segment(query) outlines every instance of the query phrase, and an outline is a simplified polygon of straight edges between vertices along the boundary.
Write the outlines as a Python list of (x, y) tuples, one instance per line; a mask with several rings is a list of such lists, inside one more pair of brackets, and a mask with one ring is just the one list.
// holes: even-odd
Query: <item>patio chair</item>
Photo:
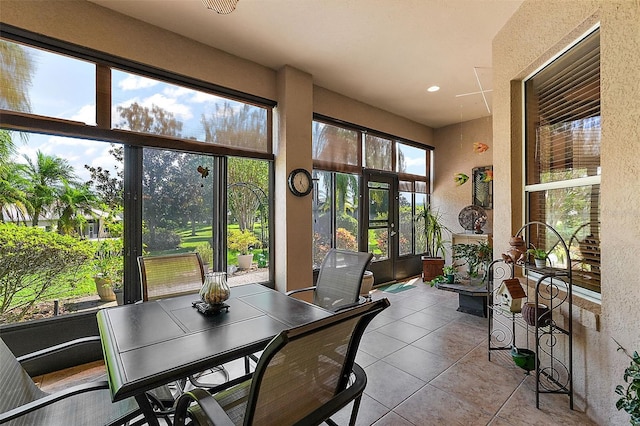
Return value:
[(281, 332), (268, 344), (261, 356), (251, 379), (213, 395), (200, 387), (184, 394), (177, 399), (174, 421), (175, 426), (183, 426), (188, 417), (194, 424), (239, 425), (299, 425), (336, 424), (329, 418), (353, 401), (350, 424), (354, 426), (367, 380), (364, 370), (354, 362), (360, 341), (367, 325), (380, 312), (391, 305), (386, 298), (340, 311), (332, 316)]
[(198, 292), (204, 281), (204, 268), (200, 255), (196, 252), (154, 256), (139, 256), (138, 260), (142, 289), (143, 301), (153, 300), (163, 298)]
[[(16, 358), (0, 337), (0, 423), (14, 426), (25, 425), (105, 425), (144, 424), (145, 420), (141, 416), (141, 412), (135, 400), (131, 398), (116, 403), (112, 403), (107, 380), (99, 381), (73, 386), (52, 394), (40, 390), (22, 366), (22, 362), (43, 357), (67, 348), (100, 340), (98, 336), (79, 339)], [(141, 417), (134, 422), (135, 417)]]
[(342, 309), (357, 305), (360, 300), (360, 291), (365, 271), (371, 260), (373, 255), (370, 253), (331, 249), (325, 257), (321, 265), (317, 281), (315, 286), (292, 290), (285, 294), (290, 295), (313, 290), (313, 303), (326, 309), (336, 312)]
[[(197, 252), (151, 256), (138, 256), (138, 262), (142, 289), (143, 301), (146, 301), (189, 294), (198, 293), (204, 282), (205, 273), (202, 259)], [(159, 409), (170, 410), (178, 393), (183, 391), (187, 381), (175, 384), (179, 390), (173, 392), (170, 387), (164, 386), (151, 391), (151, 397), (156, 405), (160, 405)], [(224, 367), (220, 366), (189, 377), (189, 380), (193, 386), (213, 386), (214, 384), (203, 383), (198, 380), (201, 376), (212, 373), (221, 373), (225, 382), (229, 380), (228, 372)]]

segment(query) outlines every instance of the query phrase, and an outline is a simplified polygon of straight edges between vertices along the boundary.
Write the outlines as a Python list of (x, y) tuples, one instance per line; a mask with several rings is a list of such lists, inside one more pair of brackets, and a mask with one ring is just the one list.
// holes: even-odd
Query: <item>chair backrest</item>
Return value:
[(271, 341), (261, 356), (255, 370), (248, 398), (244, 420), (244, 425), (276, 425), (293, 424), (324, 405), (333, 397), (347, 388), (359, 344), (366, 327), (375, 316), (391, 304), (386, 298), (344, 310), (329, 317), (282, 332)]
[(200, 255), (196, 252), (154, 256), (139, 256), (138, 260), (142, 289), (143, 301), (198, 292), (204, 283), (204, 268)]
[(15, 356), (0, 337), (0, 414), (9, 410), (38, 399), (46, 395), (44, 392), (39, 389), (17, 360)]
[(321, 265), (315, 289), (313, 303), (326, 309), (335, 311), (358, 303), (362, 281), (365, 271), (371, 260), (373, 255), (371, 253), (357, 252), (335, 249), (330, 249)]

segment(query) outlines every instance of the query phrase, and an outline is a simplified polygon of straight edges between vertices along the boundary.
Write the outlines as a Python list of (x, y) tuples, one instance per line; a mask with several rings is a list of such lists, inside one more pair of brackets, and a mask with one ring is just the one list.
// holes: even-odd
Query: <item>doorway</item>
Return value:
[(374, 254), (369, 269), (373, 272), (376, 284), (380, 284), (395, 281), (396, 277), (396, 264), (398, 260), (398, 178), (396, 174), (364, 169), (363, 174), (363, 190), (361, 241), (360, 251), (367, 251)]

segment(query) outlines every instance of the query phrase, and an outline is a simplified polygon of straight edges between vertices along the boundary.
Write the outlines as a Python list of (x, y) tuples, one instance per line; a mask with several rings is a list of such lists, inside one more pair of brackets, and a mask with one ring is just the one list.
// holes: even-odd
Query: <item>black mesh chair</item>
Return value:
[(271, 341), (262, 353), (251, 379), (213, 395), (200, 387), (184, 394), (177, 400), (174, 421), (175, 426), (184, 425), (188, 419), (192, 424), (284, 426), (289, 425), (316, 425), (324, 422), (335, 425), (330, 417), (353, 401), (350, 424), (355, 425), (360, 402), (367, 380), (365, 372), (354, 362), (360, 341), (367, 325), (380, 312), (390, 305), (387, 298), (343, 310), (329, 317), (282, 332)]
[(365, 271), (371, 260), (373, 255), (370, 253), (331, 249), (327, 254), (321, 265), (317, 281), (315, 286), (292, 290), (285, 294), (290, 295), (313, 290), (313, 303), (324, 308), (335, 312), (341, 309), (357, 305), (360, 299), (360, 292), (362, 281)]
[(79, 339), (16, 358), (1, 338), (0, 341), (0, 424), (7, 424), (12, 426), (53, 425), (134, 425), (146, 423), (135, 400), (131, 398), (112, 404), (107, 380), (99, 381), (73, 386), (52, 394), (46, 393), (38, 388), (32, 379), (22, 367), (21, 362), (41, 358), (61, 350), (94, 341), (99, 342), (99, 336)]
[(154, 256), (139, 256), (138, 260), (142, 289), (143, 301), (153, 300), (163, 298), (198, 292), (204, 282), (204, 268), (200, 255), (196, 252)]

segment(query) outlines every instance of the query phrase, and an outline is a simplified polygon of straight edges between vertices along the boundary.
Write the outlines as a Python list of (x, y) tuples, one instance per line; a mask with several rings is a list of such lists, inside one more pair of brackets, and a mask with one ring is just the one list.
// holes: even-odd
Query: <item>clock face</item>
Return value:
[(307, 170), (303, 169), (295, 169), (289, 174), (288, 185), (289, 183), (289, 188), (294, 195), (299, 196), (304, 196), (310, 193), (312, 189), (312, 179), (311, 175)]

